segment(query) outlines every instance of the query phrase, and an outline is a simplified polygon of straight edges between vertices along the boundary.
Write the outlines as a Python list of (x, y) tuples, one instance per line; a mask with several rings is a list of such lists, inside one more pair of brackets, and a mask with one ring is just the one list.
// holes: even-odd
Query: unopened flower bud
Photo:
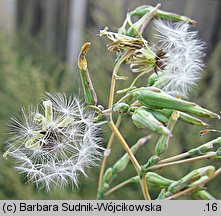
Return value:
[(186, 187), (190, 184), (200, 179), (201, 177), (206, 176), (208, 177), (209, 176), (213, 175), (215, 171), (215, 168), (212, 166), (207, 166), (205, 167), (204, 167), (194, 170), (176, 182), (172, 183), (168, 188), (168, 191), (174, 193), (175, 193), (181, 190)]
[(163, 73), (159, 71), (159, 72), (151, 74), (148, 79), (148, 83), (147, 81), (148, 86), (154, 86), (155, 81), (156, 82), (159, 75), (159, 74)]
[[(152, 172), (148, 172), (145, 176), (146, 178), (146, 182), (151, 189), (154, 188), (162, 188), (167, 187), (171, 184), (175, 182), (175, 181), (164, 177), (156, 173)], [(131, 183), (137, 183), (137, 185), (140, 181), (140, 180), (139, 176), (134, 176), (136, 177), (132, 177), (130, 180)]]
[[(162, 135), (161, 136), (158, 141), (155, 148), (155, 151), (158, 156), (165, 152), (167, 150), (169, 143), (170, 136)], [(168, 122), (167, 128), (171, 131), (172, 131), (179, 117), (179, 113), (178, 111), (174, 111), (171, 116)]]
[(199, 190), (197, 191), (192, 193), (192, 198), (196, 200), (215, 200), (215, 199), (208, 191), (204, 190)]
[[(202, 121), (202, 120), (192, 116), (186, 113), (180, 111), (179, 114), (179, 120), (189, 124), (201, 126), (208, 126), (208, 124)], [(156, 112), (158, 112), (168, 117), (171, 116), (171, 115), (173, 111), (172, 109), (157, 109)]]
[(148, 109), (149, 112), (158, 120), (165, 125), (168, 123), (169, 119), (168, 117), (161, 113), (156, 110), (150, 110)]
[(104, 174), (103, 179), (104, 182), (108, 183), (112, 177), (113, 175), (113, 169), (112, 168), (108, 168)]
[(113, 111), (115, 112), (119, 112), (117, 113), (122, 114), (127, 113), (130, 107), (128, 104), (124, 103), (118, 103), (113, 106)]
[(131, 91), (132, 96), (138, 100), (142, 105), (153, 108), (168, 108), (170, 109), (182, 111), (194, 114), (200, 116), (208, 117), (212, 118), (216, 118), (220, 119), (220, 116), (208, 110), (203, 108), (196, 104), (188, 101), (179, 99), (168, 94), (164, 92), (158, 88), (152, 87), (143, 87), (138, 89)]
[[(196, 21), (193, 20), (185, 16), (183, 16), (173, 13), (168, 12), (158, 9), (156, 12), (156, 17), (157, 17), (164, 20), (177, 21), (186, 22), (191, 24), (195, 24)], [(129, 14), (132, 16), (137, 16), (141, 17), (145, 15), (147, 13), (151, 11), (154, 7), (149, 5), (146, 5), (138, 7)]]
[(133, 122), (138, 128), (149, 129), (156, 132), (160, 134), (162, 134), (170, 136), (172, 135), (170, 131), (165, 127), (164, 127), (162, 123), (157, 120), (153, 115), (144, 108), (142, 107), (140, 107), (133, 113), (132, 118)]
[(146, 175), (146, 179), (148, 186), (159, 188), (162, 188), (167, 187), (174, 182), (173, 180), (166, 178), (156, 173), (152, 172), (148, 172)]
[(221, 137), (219, 137), (206, 143), (196, 148), (190, 150), (187, 152), (191, 155), (198, 156), (198, 155), (202, 155), (209, 152), (213, 150), (214, 152), (216, 148), (220, 146), (221, 146)]
[[(127, 153), (125, 153), (113, 166), (113, 170), (114, 174), (116, 174), (122, 172), (127, 166), (130, 160), (130, 159)], [(136, 144), (135, 144), (131, 147), (131, 151), (134, 155), (140, 147), (149, 140), (151, 139), (151, 136), (149, 135), (144, 137), (143, 137), (138, 140)]]
[(132, 25), (128, 30), (127, 33), (127, 35), (132, 36), (139, 36), (139, 34), (142, 34), (144, 29), (146, 25), (146, 23), (149, 23), (150, 21), (155, 15), (157, 11), (160, 6), (160, 4), (156, 4), (158, 5), (156, 7), (152, 7), (148, 12), (147, 10), (145, 14), (143, 14), (143, 15), (138, 21), (133, 24)]
[(153, 165), (157, 164), (160, 159), (159, 156), (155, 155), (153, 155), (148, 161), (146, 164), (141, 167), (141, 178), (144, 172), (145, 173), (149, 167), (153, 166)]

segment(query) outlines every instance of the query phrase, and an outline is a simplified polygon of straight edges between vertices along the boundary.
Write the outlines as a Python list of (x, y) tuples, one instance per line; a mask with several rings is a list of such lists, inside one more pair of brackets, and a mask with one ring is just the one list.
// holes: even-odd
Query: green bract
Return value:
[(163, 124), (159, 121), (149, 112), (146, 109), (142, 107), (140, 107), (133, 113), (132, 118), (134, 124), (139, 128), (147, 129), (151, 130), (160, 134), (164, 134), (165, 135), (170, 136), (172, 135), (169, 129), (164, 126), (163, 125)]

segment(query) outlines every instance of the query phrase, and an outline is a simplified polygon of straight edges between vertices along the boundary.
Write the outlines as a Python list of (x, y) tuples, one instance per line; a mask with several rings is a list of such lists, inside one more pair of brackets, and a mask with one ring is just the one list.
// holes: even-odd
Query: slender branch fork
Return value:
[[(127, 153), (138, 175), (140, 174), (141, 170), (141, 168), (134, 155), (130, 149), (128, 145), (119, 131), (113, 120), (112, 113), (112, 112), (108, 115), (110, 115), (110, 120), (108, 123), (113, 133), (113, 136), (110, 137), (109, 146), (107, 147), (110, 147), (110, 142), (112, 147), (112, 140), (114, 136), (115, 135), (122, 146)], [(117, 74), (122, 63), (129, 57), (133, 54), (134, 50), (127, 50), (120, 59), (115, 66), (113, 72), (111, 82), (110, 92), (109, 99), (109, 104), (108, 108), (111, 109), (112, 109), (114, 100), (115, 90), (117, 77), (118, 75)], [(144, 197), (146, 200), (150, 200), (151, 199), (149, 193), (146, 182), (145, 175), (140, 181), (141, 186)], [(107, 158), (105, 158), (105, 161), (101, 164), (103, 164), (99, 179), (99, 189), (102, 185), (102, 178), (105, 168), (107, 162)], [(109, 150), (112, 148), (108, 148)]]
[(207, 159), (209, 159), (215, 156), (216, 156), (216, 152), (211, 152), (205, 155), (199, 156), (192, 158), (190, 158), (182, 160), (171, 162), (161, 164), (152, 166), (153, 167), (148, 168), (148, 170), (153, 170), (158, 169), (169, 166), (181, 164), (189, 162), (197, 161)]
[[(106, 154), (105, 154), (103, 159), (100, 171), (99, 176), (98, 188), (101, 188), (103, 179), (104, 172), (106, 167), (107, 161), (109, 157), (109, 152)], [(115, 136), (115, 134), (113, 131), (109, 139), (107, 146), (106, 151), (111, 151), (111, 150)], [(121, 116), (119, 116), (116, 122), (116, 127), (118, 128), (120, 125), (122, 120)]]
[[(191, 158), (180, 160), (178, 160), (189, 156), (189, 154), (190, 153), (186, 152), (184, 153), (164, 159), (158, 162), (158, 164), (153, 166), (148, 169), (148, 171), (153, 170), (159, 169), (170, 166), (174, 165), (178, 165), (186, 163), (200, 160), (209, 159), (215, 156), (217, 154), (214, 152), (209, 152), (208, 154)], [(115, 186), (109, 190), (105, 193), (105, 196), (109, 195), (113, 192), (131, 183), (131, 179), (132, 178), (128, 179)], [(184, 194), (184, 192), (184, 191), (188, 191), (186, 192), (187, 193), (193, 190), (189, 188), (187, 189), (171, 196), (171, 198), (169, 197), (166, 199), (173, 199)], [(215, 175), (210, 178), (209, 177), (205, 183), (204, 182), (204, 181), (200, 183), (200, 185), (205, 184), (209, 181), (216, 177), (217, 175), (221, 173), (221, 168), (215, 172)], [(178, 161), (175, 161), (176, 160)], [(195, 190), (195, 187), (194, 188)]]

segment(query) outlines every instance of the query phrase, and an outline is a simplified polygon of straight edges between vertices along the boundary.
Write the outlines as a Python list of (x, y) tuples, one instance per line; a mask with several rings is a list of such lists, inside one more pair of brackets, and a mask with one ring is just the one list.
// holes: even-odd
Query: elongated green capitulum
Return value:
[[(148, 185), (149, 188), (149, 185), (151, 189), (156, 188), (162, 188), (167, 187), (171, 184), (175, 182), (175, 181), (164, 177), (156, 173), (152, 172), (148, 172), (145, 176), (146, 177), (146, 181)], [(136, 177), (131, 178), (131, 183), (139, 183), (140, 181), (140, 177), (138, 176), (134, 176)]]
[(79, 55), (78, 62), (78, 66), (80, 71), (80, 75), (82, 83), (84, 93), (84, 97), (86, 102), (91, 105), (96, 105), (97, 103), (97, 96), (92, 83), (89, 73), (87, 65), (87, 61), (85, 57), (88, 50), (91, 44), (89, 41), (82, 46), (81, 51)]
[(160, 74), (161, 76), (162, 72), (158, 71), (157, 73), (154, 73), (149, 76), (148, 79), (147, 85), (150, 86), (154, 86), (155, 83), (159, 77)]
[(142, 107), (140, 107), (133, 113), (132, 118), (134, 124), (139, 128), (147, 129), (151, 130), (160, 134), (169, 135), (167, 136), (172, 136), (172, 135), (169, 129), (163, 126), (163, 124), (156, 119), (153, 115), (144, 108)]
[(140, 177), (142, 178), (145, 173), (147, 173), (149, 167), (150, 167), (157, 164), (158, 163), (160, 159), (158, 155), (154, 155), (150, 157), (146, 164), (145, 164), (141, 166), (141, 170)]
[(144, 87), (133, 90), (129, 93), (143, 105), (148, 107), (149, 108), (166, 108), (175, 110), (182, 111), (194, 114), (198, 116), (214, 118), (216, 118), (220, 119), (220, 116), (208, 110), (203, 108), (196, 104), (188, 101), (179, 99), (170, 95), (158, 88), (154, 87)]
[[(186, 113), (180, 111), (179, 114), (179, 120), (189, 124), (201, 126), (206, 126), (204, 127), (208, 126), (208, 124), (204, 122), (200, 119), (192, 116)], [(173, 111), (172, 109), (156, 109), (158, 110), (154, 110), (154, 114), (155, 112), (157, 116), (158, 113), (160, 113), (167, 117), (171, 116), (171, 115)]]
[(204, 190), (199, 190), (197, 191), (192, 193), (192, 198), (196, 200), (215, 200), (215, 199), (208, 191)]
[(206, 176), (208, 177), (214, 174), (215, 170), (215, 167), (211, 166), (206, 166), (192, 171), (188, 174), (176, 182), (172, 183), (168, 188), (168, 192), (175, 193), (181, 190), (186, 187), (190, 184), (200, 179), (201, 177)]
[(157, 11), (160, 6), (160, 5), (159, 3), (156, 7), (152, 7), (152, 9), (143, 14), (143, 16), (128, 29), (126, 34), (130, 36), (139, 36), (139, 32), (143, 30), (142, 29), (145, 25), (145, 23), (150, 21), (157, 12)]
[(158, 120), (165, 125), (168, 123), (169, 119), (168, 117), (161, 113), (155, 110), (148, 109), (149, 112)]
[(104, 182), (108, 183), (112, 177), (113, 175), (113, 170), (110, 166), (110, 168), (108, 168), (104, 174), (103, 179)]
[[(169, 143), (170, 137), (165, 135), (161, 135), (161, 136), (158, 141), (155, 148), (155, 151), (158, 156), (165, 152), (167, 150)], [(179, 117), (179, 113), (178, 111), (174, 111), (171, 116), (168, 122), (167, 128), (172, 132), (172, 130), (173, 130), (176, 123)]]
[[(168, 12), (161, 10), (158, 9), (156, 12), (156, 17), (159, 17), (157, 18), (173, 21), (183, 21), (191, 24), (195, 24), (197, 22), (185, 16), (182, 16), (174, 13)], [(137, 16), (141, 17), (152, 10), (153, 10), (154, 7), (153, 6), (145, 5), (143, 6), (137, 7), (136, 9), (130, 12), (130, 15), (133, 16)]]
[[(127, 166), (130, 161), (129, 155), (126, 152), (113, 166), (113, 174), (116, 174), (122, 172)], [(135, 144), (130, 148), (133, 154), (137, 154), (136, 153), (140, 147), (144, 144), (149, 140), (151, 139), (151, 135), (150, 135), (143, 137), (138, 140), (136, 144)]]
[(118, 113), (121, 114), (127, 113), (130, 107), (128, 104), (124, 103), (116, 103), (118, 104), (114, 104), (113, 107), (113, 111)]
[(196, 156), (205, 154), (211, 151), (216, 151), (220, 146), (221, 148), (221, 137), (219, 137), (206, 143), (196, 148), (189, 150), (188, 153), (193, 156), (193, 155)]

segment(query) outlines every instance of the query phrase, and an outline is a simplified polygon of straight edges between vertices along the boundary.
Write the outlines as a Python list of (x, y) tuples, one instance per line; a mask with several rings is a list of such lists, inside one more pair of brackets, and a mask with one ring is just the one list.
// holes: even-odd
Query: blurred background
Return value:
[[(91, 75), (99, 100), (99, 104), (107, 106), (111, 73), (113, 68), (114, 53), (108, 52), (106, 46), (107, 40), (98, 36), (99, 30), (107, 26), (111, 29), (116, 30), (122, 25), (127, 12), (132, 10), (141, 5), (148, 4), (155, 6), (157, 2), (162, 3), (162, 9), (191, 17), (197, 21), (196, 28), (199, 32), (200, 37), (207, 45), (205, 61), (206, 65), (203, 75), (198, 87), (191, 96), (191, 100), (215, 112), (219, 113), (221, 109), (221, 72), (220, 68), (221, 62), (221, 0), (160, 0), (156, 1), (132, 0), (29, 0), (0, 0), (0, 128), (1, 134), (0, 138), (1, 156), (4, 148), (4, 130), (10, 118), (20, 111), (20, 107), (37, 102), (45, 92), (64, 92), (69, 93), (73, 92), (78, 95), (82, 93), (77, 67), (77, 57), (81, 46), (84, 41), (92, 41), (92, 46), (88, 54), (88, 62)], [(89, 170), (87, 179), (82, 179), (78, 189), (65, 188), (48, 193), (42, 190), (38, 190), (34, 185), (14, 170), (12, 161), (3, 159), (0, 155), (0, 199), (95, 199), (96, 195), (99, 167)], [(173, 155), (199, 145), (217, 136), (217, 134), (210, 134), (202, 138), (199, 135), (200, 127), (194, 127), (179, 122), (166, 156)], [(211, 161), (204, 161), (191, 164), (181, 165), (163, 169), (157, 172), (173, 179), (178, 179), (193, 169), (211, 163)], [(107, 198), (111, 199), (142, 199), (142, 194), (139, 185), (131, 185), (120, 190)], [(135, 132), (136, 128), (132, 125), (130, 119), (124, 118), (124, 123), (120, 129), (130, 146), (140, 137), (147, 134), (147, 131)], [(157, 136), (154, 135), (153, 140), (143, 147), (137, 154), (138, 160), (144, 163), (153, 153), (154, 146)], [(221, 200), (221, 175), (208, 185), (209, 192), (217, 198)], [(114, 150), (108, 164), (113, 164), (124, 152), (118, 142), (114, 142)], [(114, 185), (136, 174), (130, 165), (127, 170), (112, 183)], [(110, 133), (108, 127), (104, 127), (103, 139), (105, 147)], [(211, 121), (211, 127), (221, 130), (221, 124), (217, 121)], [(151, 195), (155, 198), (159, 191), (151, 191)], [(146, 38), (152, 38), (150, 30)], [(215, 166), (219, 167), (221, 163), (216, 161)], [(127, 84), (120, 83), (121, 87)]]

